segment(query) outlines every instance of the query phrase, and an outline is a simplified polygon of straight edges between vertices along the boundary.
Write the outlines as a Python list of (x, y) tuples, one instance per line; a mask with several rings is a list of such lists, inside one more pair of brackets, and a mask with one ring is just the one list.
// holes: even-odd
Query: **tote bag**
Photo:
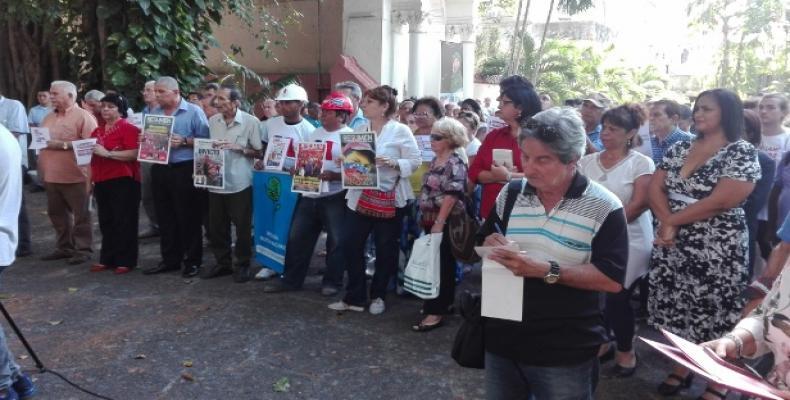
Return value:
[(404, 284), (403, 288), (407, 291), (422, 299), (433, 299), (437, 298), (439, 294), (440, 276), (440, 246), (442, 239), (443, 233), (432, 233), (421, 237), (415, 240), (410, 258), (404, 273)]

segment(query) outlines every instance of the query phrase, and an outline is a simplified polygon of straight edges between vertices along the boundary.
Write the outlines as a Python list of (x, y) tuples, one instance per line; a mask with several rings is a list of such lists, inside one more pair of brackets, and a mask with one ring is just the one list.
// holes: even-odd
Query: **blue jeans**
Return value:
[[(9, 388), (18, 378), (20, 372), (20, 368), (14, 361), (13, 356), (8, 348), (5, 335), (2, 326), (0, 326), (0, 390)], [(2, 266), (0, 271), (6, 267)]]
[(486, 351), (485, 356), (485, 376), (486, 398), (490, 400), (592, 400), (594, 391), (597, 384), (599, 366), (598, 359), (594, 358), (579, 365), (552, 367), (546, 367), (530, 366)]
[(341, 236), (346, 219), (347, 210), (345, 198), (345, 191), (333, 195), (321, 198), (311, 198), (302, 196), (299, 200), (294, 213), (289, 234), (288, 245), (285, 260), (285, 269), (283, 279), (285, 284), (299, 289), (304, 282), (310, 263), (315, 245), (322, 230), (327, 232), (326, 246), (327, 250), (326, 263), (327, 267), (324, 274), (322, 285), (338, 288), (342, 288), (345, 259), (341, 243)]

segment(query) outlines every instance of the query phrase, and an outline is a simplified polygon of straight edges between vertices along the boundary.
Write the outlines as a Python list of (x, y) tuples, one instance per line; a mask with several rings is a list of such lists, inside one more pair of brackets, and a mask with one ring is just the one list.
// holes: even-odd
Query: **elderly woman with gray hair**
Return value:
[[(553, 108), (539, 113), (524, 122), (518, 138), (524, 177), (513, 180), (502, 189), (480, 233), (486, 246), (495, 246), (489, 258), (507, 268), (514, 276), (523, 278), (523, 303), (519, 322), (487, 317), (484, 330), (485, 344), (486, 389), (488, 399), (532, 398), (537, 399), (592, 399), (598, 376), (597, 350), (607, 339), (600, 292), (617, 292), (621, 291), (628, 254), (627, 224), (621, 201), (604, 187), (579, 173), (577, 163), (584, 153), (586, 138), (582, 122), (577, 112), (569, 108)], [(518, 245), (518, 252), (501, 246)]]

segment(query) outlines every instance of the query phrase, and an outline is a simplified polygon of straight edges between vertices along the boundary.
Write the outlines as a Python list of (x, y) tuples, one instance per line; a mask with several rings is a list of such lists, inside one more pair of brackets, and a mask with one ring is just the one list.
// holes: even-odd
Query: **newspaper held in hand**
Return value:
[(760, 398), (782, 400), (779, 396), (772, 393), (773, 387), (762, 378), (753, 373), (722, 359), (709, 348), (690, 342), (662, 329), (663, 334), (669, 341), (671, 345), (662, 344), (642, 337), (640, 339), (674, 361), (688, 368), (710, 382), (714, 382), (724, 386), (731, 390)]
[(295, 169), (295, 173), (293, 177), (291, 191), (301, 193), (312, 193), (316, 194), (320, 193), (321, 185), (320, 175), (323, 169), (323, 165), (326, 152), (326, 143), (299, 143), (297, 149), (297, 153)]
[(97, 138), (88, 138), (90, 139), (76, 140), (71, 142), (74, 154), (76, 159), (77, 165), (81, 166), (85, 166), (90, 164), (95, 146), (96, 146)]
[(135, 114), (130, 114), (127, 119), (127, 122), (141, 129), (142, 131), (143, 125), (143, 114), (141, 113), (133, 113)]
[(286, 158), (287, 152), (291, 142), (291, 138), (287, 138), (277, 135), (272, 138), (272, 140), (268, 143), (263, 161), (263, 169), (267, 170), (282, 171), (285, 158)]
[(216, 142), (208, 139), (194, 139), (194, 162), (193, 183), (195, 187), (211, 189), (224, 189), (225, 185), (225, 150), (221, 149)]
[(47, 147), (47, 142), (51, 139), (50, 132), (48, 128), (36, 127), (30, 127), (32, 139), (28, 149), (39, 150), (43, 149)]
[(161, 164), (167, 164), (169, 160), (170, 148), (171, 148), (170, 137), (172, 133), (174, 122), (174, 116), (149, 115), (145, 115), (139, 148), (138, 157), (138, 161)]
[(372, 132), (354, 132), (352, 133), (340, 133), (341, 149), (343, 158), (341, 170), (342, 186), (345, 189), (379, 189), (379, 180), (378, 171), (376, 165), (376, 135)]
[(430, 135), (414, 135), (421, 153), (421, 158), (423, 163), (429, 163), (435, 158), (435, 154), (431, 146), (431, 142)]

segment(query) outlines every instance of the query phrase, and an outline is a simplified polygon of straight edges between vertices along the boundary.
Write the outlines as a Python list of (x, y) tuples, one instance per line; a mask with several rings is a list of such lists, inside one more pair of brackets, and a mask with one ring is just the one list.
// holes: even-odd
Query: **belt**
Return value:
[(688, 196), (674, 192), (669, 192), (668, 197), (670, 199), (683, 202), (687, 204), (692, 204), (697, 202), (699, 200)]

